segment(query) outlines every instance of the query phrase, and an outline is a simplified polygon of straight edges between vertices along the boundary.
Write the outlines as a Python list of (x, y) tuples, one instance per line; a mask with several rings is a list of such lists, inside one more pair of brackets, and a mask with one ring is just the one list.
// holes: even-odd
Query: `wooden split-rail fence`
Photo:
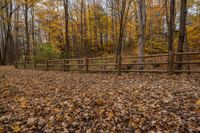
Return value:
[[(118, 72), (118, 74), (121, 74), (121, 72), (139, 72), (160, 73), (170, 73), (168, 74), (177, 73), (200, 73), (200, 52), (187, 52), (183, 53), (175, 53), (172, 55), (168, 54), (164, 54), (146, 55), (142, 57), (135, 56), (123, 57), (114, 57), (92, 58), (87, 58), (69, 59), (65, 59), (47, 60), (42, 62), (26, 61), (17, 62), (15, 65), (17, 69), (28, 69), (47, 70), (51, 70), (72, 71), (95, 72)], [(177, 56), (181, 56), (183, 61), (176, 62), (176, 58)], [(177, 64), (181, 64), (181, 70), (177, 70), (175, 69)], [(142, 63), (138, 63), (138, 58), (144, 58), (144, 62)], [(172, 67), (169, 67), (171, 63)], [(142, 67), (143, 69), (140, 68)]]

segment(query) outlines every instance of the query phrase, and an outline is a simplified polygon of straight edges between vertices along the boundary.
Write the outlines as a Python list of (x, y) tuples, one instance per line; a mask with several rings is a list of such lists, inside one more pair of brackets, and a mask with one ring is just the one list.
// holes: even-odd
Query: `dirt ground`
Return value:
[(182, 75), (177, 75), (169, 76), (165, 74), (141, 74), (131, 73), (118, 76), (115, 74), (99, 74), (74, 73), (50, 71), (24, 70), (18, 70), (12, 67), (0, 67), (0, 133), (13, 132), (26, 132), (44, 133), (42, 132), (52, 133), (56, 132), (61, 133), (117, 133), (129, 133), (156, 132), (160, 133), (177, 132), (200, 132), (200, 74)]

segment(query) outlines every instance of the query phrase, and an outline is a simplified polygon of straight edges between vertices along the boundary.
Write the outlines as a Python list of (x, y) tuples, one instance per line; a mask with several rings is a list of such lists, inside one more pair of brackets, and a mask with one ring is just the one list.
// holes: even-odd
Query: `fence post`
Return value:
[(121, 55), (118, 55), (117, 58), (117, 60), (118, 72), (119, 77), (121, 74)]
[[(190, 64), (186, 64), (186, 69), (189, 71), (190, 71)], [(186, 61), (190, 61), (191, 60), (189, 55), (186, 55)], [(189, 72), (188, 72), (188, 74), (192, 74)]]
[(18, 62), (16, 62), (18, 61), (14, 62), (14, 66), (17, 70), (18, 66)]
[(64, 57), (63, 67), (63, 71), (66, 72), (66, 59)]
[(89, 61), (87, 56), (85, 59), (85, 70), (87, 74), (89, 71), (89, 65), (88, 67)]
[(33, 61), (33, 65), (34, 69), (36, 69), (36, 65), (35, 61)]
[(49, 63), (47, 58), (46, 65), (46, 70), (48, 71), (49, 70), (48, 66), (50, 65), (48, 65)]
[(24, 62), (24, 69), (26, 69), (26, 59)]
[(168, 74), (171, 75), (174, 73), (174, 52), (171, 52), (170, 50), (168, 57)]

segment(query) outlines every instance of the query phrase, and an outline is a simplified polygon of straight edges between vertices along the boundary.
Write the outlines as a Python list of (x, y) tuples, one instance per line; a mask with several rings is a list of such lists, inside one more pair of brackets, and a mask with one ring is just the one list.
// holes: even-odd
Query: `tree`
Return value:
[[(179, 33), (179, 37), (177, 51), (178, 53), (182, 53), (183, 52), (183, 48), (186, 37), (186, 26), (187, 10), (187, 0), (181, 0), (180, 15), (180, 20)], [(177, 55), (176, 60), (177, 62), (181, 62), (183, 59), (182, 60), (182, 55)], [(182, 64), (177, 64), (176, 66), (176, 70), (181, 70), (182, 68)]]
[(68, 60), (70, 51), (69, 36), (69, 13), (68, 9), (69, 11), (68, 6), (68, 0), (63, 0), (64, 5), (65, 17), (65, 56)]
[[(146, 29), (145, 31), (146, 27), (146, 13), (145, 4), (145, 0), (140, 0), (136, 1), (138, 2), (138, 12), (137, 10), (138, 15), (139, 31), (139, 43), (138, 54), (139, 58), (138, 59), (138, 63), (142, 63), (144, 62), (144, 58), (143, 55), (144, 57), (145, 43), (145, 33)], [(140, 70), (144, 69), (144, 67), (142, 64), (139, 68)]]
[(26, 0), (25, 1), (25, 12), (24, 16), (25, 22), (25, 29), (26, 43), (26, 53), (25, 60), (30, 60), (31, 50), (30, 43), (29, 28), (28, 15), (29, 17), (28, 11), (29, 13), (29, 2)]
[(13, 7), (13, 2), (12, 0), (10, 1), (5, 0), (4, 3), (5, 7), (4, 5), (3, 11), (2, 9), (0, 14), (1, 18), (2, 31), (3, 30), (1, 33), (2, 37), (1, 35), (2, 40), (1, 38), (2, 44), (2, 51), (0, 51), (1, 52), (3, 53), (1, 53), (2, 59), (2, 64), (6, 65), (7, 64), (13, 64), (14, 62), (14, 42), (12, 32), (12, 17), (15, 10)]
[[(138, 62), (140, 65), (139, 69), (144, 69), (144, 57), (143, 59), (144, 54), (152, 54), (167, 53), (169, 50), (171, 63), (173, 64), (173, 59), (174, 47), (178, 46), (177, 51), (179, 52), (183, 51), (182, 47), (184, 36), (184, 22), (186, 19), (183, 12), (180, 18), (181, 22), (180, 33), (177, 37), (174, 32), (175, 22), (175, 12), (176, 8), (183, 7), (184, 1), (177, 1), (177, 5), (175, 0), (163, 0), (155, 1), (151, 0), (147, 1), (143, 0), (71, 0), (73, 1), (65, 0), (58, 1), (52, 0), (0, 0), (0, 63), (3, 64), (12, 64), (17, 60), (23, 59), (22, 57), (32, 58), (37, 55), (37, 51), (39, 47), (45, 44), (51, 45), (63, 53), (60, 58), (64, 56), (67, 58), (74, 57), (78, 58), (83, 57), (92, 57), (109, 55), (110, 56), (117, 56), (117, 57), (125, 55), (139, 55)], [(200, 2), (195, 0), (187, 1), (187, 7), (188, 11), (187, 18), (187, 36), (188, 48), (192, 51), (198, 51), (199, 49), (200, 26), (198, 22), (200, 17), (199, 8)], [(177, 61), (183, 61), (182, 56), (177, 56)], [(169, 69), (172, 70), (174, 66), (170, 65)], [(179, 65), (176, 65), (176, 69), (180, 69)], [(178, 40), (178, 43), (174, 42), (174, 40)]]
[(120, 4), (120, 8), (119, 10), (120, 14), (119, 19), (119, 26), (120, 24), (119, 31), (118, 44), (117, 51), (117, 55), (118, 71), (118, 75), (121, 75), (121, 56), (122, 46), (124, 34), (124, 31), (126, 26), (129, 13), (129, 9), (132, 2), (131, 0), (122, 0)]
[(168, 29), (168, 51), (170, 56), (169, 57), (169, 64), (168, 68), (169, 74), (172, 74), (173, 72), (174, 52), (174, 36), (175, 20), (175, 0), (171, 0), (170, 3), (170, 19)]

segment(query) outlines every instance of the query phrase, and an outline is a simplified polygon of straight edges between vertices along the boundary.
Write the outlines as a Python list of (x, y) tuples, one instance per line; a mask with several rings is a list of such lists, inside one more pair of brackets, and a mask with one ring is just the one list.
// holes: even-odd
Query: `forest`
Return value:
[(142, 56), (145, 54), (154, 54), (167, 53), (172, 50), (178, 52), (199, 51), (200, 45), (199, 39), (200, 37), (200, 27), (199, 23), (200, 19), (200, 2), (197, 0), (183, 1), (177, 0), (173, 1), (165, 0), (143, 0), (139, 1), (133, 0), (72, 0), (0, 0), (0, 29), (1, 33), (0, 40), (0, 64), (12, 64), (17, 61), (22, 60), (38, 60), (64, 58), (98, 57), (101, 56), (134, 55)]
[(0, 0), (0, 133), (200, 133), (200, 0)]

